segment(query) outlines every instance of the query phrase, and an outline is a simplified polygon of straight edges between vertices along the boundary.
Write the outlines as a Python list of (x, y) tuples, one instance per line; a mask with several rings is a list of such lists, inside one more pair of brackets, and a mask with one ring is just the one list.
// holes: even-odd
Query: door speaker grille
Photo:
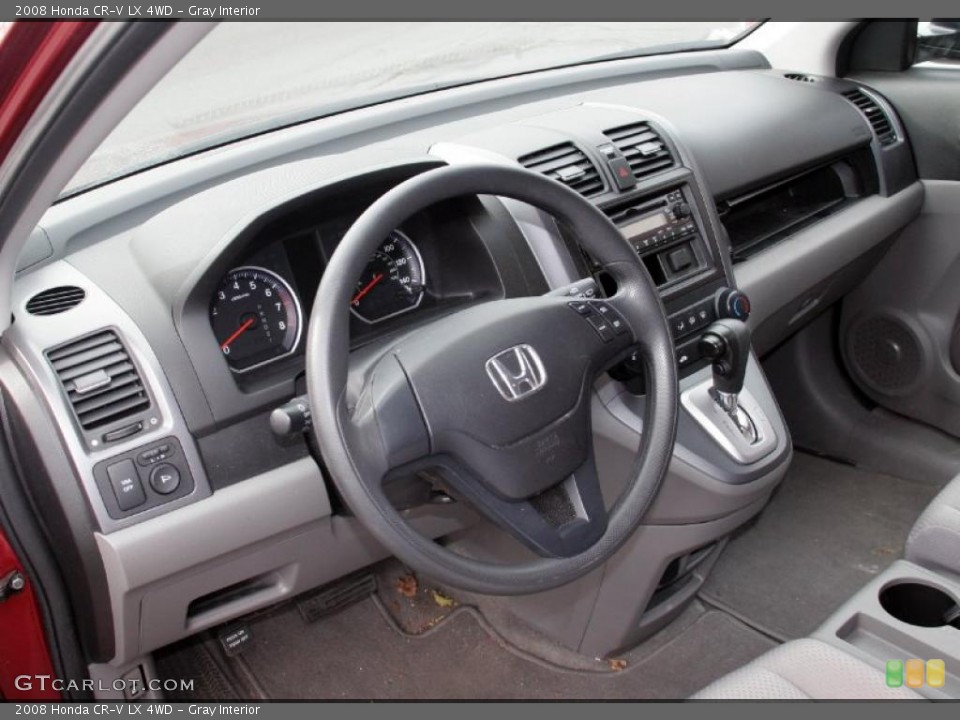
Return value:
[(873, 388), (882, 392), (896, 392), (911, 386), (919, 378), (922, 367), (922, 347), (914, 331), (900, 320), (887, 316), (873, 316), (857, 323), (851, 333), (848, 347), (850, 360), (856, 373)]

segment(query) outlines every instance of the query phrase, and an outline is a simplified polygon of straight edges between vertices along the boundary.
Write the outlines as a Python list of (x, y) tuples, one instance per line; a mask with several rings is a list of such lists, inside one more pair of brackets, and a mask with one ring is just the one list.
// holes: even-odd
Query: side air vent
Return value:
[(812, 76), (800, 73), (787, 73), (783, 75), (787, 79), (799, 82), (809, 83), (813, 83), (817, 82), (817, 78)]
[(79, 287), (71, 286), (59, 286), (42, 291), (30, 298), (26, 305), (27, 312), (33, 315), (53, 315), (67, 311), (80, 304), (85, 299), (85, 291)]
[(637, 123), (606, 131), (605, 134), (622, 153), (629, 164), (637, 180), (674, 166), (674, 161), (666, 144), (655, 130), (647, 123)]
[(566, 185), (588, 199), (600, 194), (604, 189), (604, 183), (597, 168), (581, 150), (571, 143), (563, 143), (519, 158), (519, 163), (526, 168), (545, 175)]
[(150, 407), (150, 399), (137, 370), (122, 342), (113, 330), (104, 330), (46, 352), (47, 357), (58, 377), (81, 427), (85, 430), (91, 430), (129, 417)]
[(853, 89), (843, 93), (843, 96), (856, 106), (861, 113), (866, 117), (881, 145), (886, 146), (896, 142), (897, 136), (890, 119), (879, 105), (870, 97), (859, 89)]

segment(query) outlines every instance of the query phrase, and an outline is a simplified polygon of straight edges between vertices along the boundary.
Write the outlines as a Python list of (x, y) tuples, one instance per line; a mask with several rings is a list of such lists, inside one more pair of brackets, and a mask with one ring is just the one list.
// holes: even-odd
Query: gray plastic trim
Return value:
[(748, 324), (755, 330), (781, 308), (899, 231), (919, 214), (925, 192), (920, 182), (915, 184), (888, 198), (873, 196), (862, 199), (850, 207), (810, 227), (734, 266), (738, 287), (750, 296), (753, 311)]
[[(744, 388), (750, 393), (767, 418), (775, 444), (770, 452), (746, 465), (735, 460), (700, 423), (693, 418), (686, 407), (681, 406), (676, 443), (669, 477), (683, 478), (683, 483), (670, 479), (665, 484), (644, 521), (651, 523), (673, 523), (702, 522), (735, 511), (769, 488), (764, 486), (779, 469), (781, 477), (792, 457), (791, 438), (777, 402), (755, 357), (748, 362)], [(597, 395), (606, 412), (593, 414), (595, 433), (605, 452), (597, 451), (601, 480), (605, 484), (624, 473), (625, 455), (643, 432), (642, 413), (644, 398), (630, 394), (621, 383), (608, 379), (598, 384)], [(681, 395), (696, 387), (712, 382), (710, 367), (702, 369), (680, 381)]]
[(960, 583), (901, 559), (881, 573), (849, 600), (812, 635), (859, 658), (882, 671), (888, 659), (944, 659), (947, 670), (947, 684), (943, 690), (923, 686), (915, 690), (928, 698), (940, 700), (957, 699), (960, 685), (957, 669), (960, 665), (960, 635), (956, 628), (949, 626), (928, 628), (905, 623), (886, 613), (879, 601), (879, 593), (886, 587), (903, 582), (932, 586), (960, 601)]
[(714, 381), (710, 379), (685, 391), (681, 395), (681, 405), (736, 462), (746, 465), (756, 462), (775, 450), (777, 443), (776, 433), (761, 407), (749, 389), (744, 388), (738, 396), (738, 404), (749, 417), (756, 427), (757, 435), (756, 442), (750, 444), (739, 431), (728, 414), (718, 404), (710, 393)]
[[(121, 308), (87, 277), (66, 262), (59, 262), (44, 267), (20, 279), (14, 287), (13, 304), (16, 321), (6, 332), (4, 338), (17, 362), (55, 418), (62, 443), (76, 475), (84, 490), (99, 527), (104, 532), (111, 532), (182, 507), (211, 494), (206, 474), (192, 437), (185, 424), (164, 371), (140, 329)], [(106, 327), (116, 327), (135, 358), (155, 406), (147, 428), (131, 438), (105, 446), (86, 448), (59, 382), (44, 354), (48, 349)], [(190, 494), (118, 520), (110, 517), (100, 494), (93, 472), (95, 464), (171, 435), (179, 440), (190, 472), (194, 479), (194, 490)], [(86, 299), (73, 309), (56, 315), (34, 316), (24, 311), (25, 303), (38, 291), (60, 285), (76, 285), (86, 292)]]
[[(956, 437), (960, 437), (960, 371), (951, 360), (951, 348), (960, 316), (960, 245), (957, 228), (960, 217), (960, 181), (923, 181), (923, 210), (895, 241), (867, 278), (845, 299), (840, 324), (841, 353), (851, 377), (865, 394), (885, 408), (936, 427)], [(878, 318), (892, 319), (908, 329), (919, 349), (918, 370), (913, 382), (894, 388), (878, 386), (851, 360), (849, 347), (852, 334), (860, 323)]]
[[(115, 625), (117, 653), (111, 664), (120, 667), (143, 654), (210, 627), (280, 601), (386, 557), (388, 553), (354, 519), (333, 515), (319, 468), (312, 458), (305, 458), (218, 491), (213, 496), (170, 515), (96, 537), (105, 564)], [(433, 538), (470, 526), (475, 517), (460, 505), (422, 507), (405, 513), (418, 530)], [(195, 614), (191, 610), (192, 601), (253, 578), (263, 584), (255, 592)]]

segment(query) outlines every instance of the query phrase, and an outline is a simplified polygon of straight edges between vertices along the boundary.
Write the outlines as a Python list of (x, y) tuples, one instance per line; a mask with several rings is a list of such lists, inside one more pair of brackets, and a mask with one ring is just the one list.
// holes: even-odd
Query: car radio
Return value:
[(690, 205), (685, 200), (682, 190), (678, 189), (662, 196), (620, 209), (611, 214), (611, 219), (619, 226), (621, 231), (639, 253), (662, 247), (676, 240), (695, 234), (698, 230)]
[(641, 257), (659, 287), (707, 268), (707, 259), (698, 223), (683, 189), (679, 188), (665, 194), (606, 209), (607, 214)]

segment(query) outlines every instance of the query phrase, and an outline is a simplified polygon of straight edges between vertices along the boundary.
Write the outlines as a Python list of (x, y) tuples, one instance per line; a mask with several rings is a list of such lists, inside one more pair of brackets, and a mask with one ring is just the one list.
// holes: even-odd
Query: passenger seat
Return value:
[(906, 559), (930, 570), (958, 577), (960, 573), (960, 475), (951, 481), (931, 502), (918, 519), (908, 537), (905, 550)]
[(887, 687), (884, 672), (824, 642), (807, 638), (788, 642), (770, 651), (743, 667), (714, 682), (690, 698), (692, 700), (742, 700), (765, 699), (779, 700), (840, 699), (901, 699), (922, 700), (923, 696), (904, 686), (893, 688)]

